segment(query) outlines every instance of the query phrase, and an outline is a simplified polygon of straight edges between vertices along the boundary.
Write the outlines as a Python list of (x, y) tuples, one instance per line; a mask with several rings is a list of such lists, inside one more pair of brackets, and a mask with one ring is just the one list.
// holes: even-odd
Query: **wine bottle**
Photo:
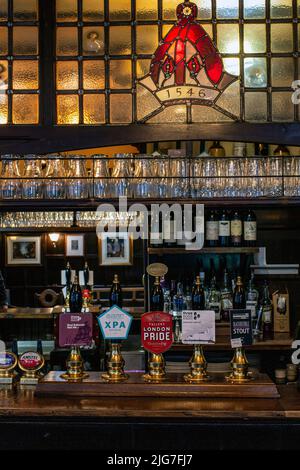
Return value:
[(69, 301), (70, 311), (72, 313), (81, 313), (82, 309), (83, 302), (82, 295), (81, 286), (80, 288), (79, 281), (77, 274), (74, 279), (74, 282), (71, 288), (70, 293), (70, 297)]
[(233, 308), (236, 309), (245, 309), (246, 307), (246, 297), (241, 276), (238, 276), (237, 279), (235, 288), (233, 296)]
[(222, 247), (228, 247), (230, 243), (230, 218), (228, 213), (229, 212), (224, 209), (221, 214), (219, 220), (219, 245)]
[(242, 219), (240, 214), (238, 210), (236, 210), (232, 213), (231, 220), (231, 245), (234, 247), (240, 247), (242, 244), (242, 227), (243, 229), (242, 223)]
[(121, 284), (120, 286), (119, 278), (117, 274), (114, 275), (113, 283), (111, 287), (110, 294), (109, 298), (110, 306), (117, 306), (121, 308), (122, 308), (123, 303), (122, 294)]
[(254, 320), (257, 316), (257, 311), (259, 295), (258, 291), (255, 287), (254, 282), (254, 272), (252, 271), (250, 277), (248, 281), (246, 292), (246, 308), (250, 310), (251, 310), (251, 316)]
[(214, 247), (218, 246), (219, 238), (219, 222), (217, 212), (213, 210), (210, 210), (206, 222), (206, 245), (209, 247)]
[(226, 268), (226, 266), (223, 273), (223, 280), (221, 290), (221, 318), (224, 322), (228, 322), (230, 319), (229, 312), (233, 307), (233, 299), (232, 290), (230, 286), (229, 278), (229, 274)]
[(65, 273), (66, 285), (68, 290), (70, 289), (71, 283), (71, 276), (72, 272), (71, 269), (70, 262), (67, 262)]
[(88, 288), (89, 284), (89, 279), (90, 275), (88, 263), (86, 260), (83, 272), (84, 282), (84, 287), (87, 288)]
[(269, 146), (268, 144), (260, 143), (256, 143), (255, 146), (255, 156), (268, 156), (269, 154)]
[(213, 310), (215, 313), (215, 317), (216, 321), (220, 321), (221, 319), (221, 296), (220, 292), (217, 288), (216, 274), (213, 261), (212, 259), (210, 263), (211, 265), (211, 275), (210, 284), (207, 295), (207, 304), (208, 310)]
[(161, 287), (160, 280), (159, 276), (156, 276), (155, 279), (154, 285), (151, 293), (150, 306), (150, 310), (153, 311), (163, 311), (164, 307), (164, 296), (163, 291)]
[(198, 277), (197, 275), (195, 284), (193, 288), (192, 295), (192, 309), (199, 310), (204, 310), (205, 308), (205, 295), (204, 290), (201, 284), (201, 280), (199, 275)]
[(252, 210), (249, 209), (244, 219), (244, 245), (249, 247), (254, 246), (256, 245), (257, 241), (257, 220), (255, 214)]
[(265, 281), (263, 289), (263, 295), (261, 303), (262, 307), (262, 319), (263, 339), (264, 341), (271, 340), (274, 338), (273, 326), (273, 309), (272, 302), (270, 298), (269, 288), (268, 285), (267, 281)]

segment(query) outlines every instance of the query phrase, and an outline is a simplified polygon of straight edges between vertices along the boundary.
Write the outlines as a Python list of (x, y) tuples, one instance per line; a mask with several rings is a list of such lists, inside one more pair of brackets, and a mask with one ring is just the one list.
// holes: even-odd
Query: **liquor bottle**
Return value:
[(151, 294), (150, 303), (150, 307), (151, 311), (163, 311), (164, 307), (164, 296), (163, 291), (161, 287), (160, 280), (159, 276), (155, 276), (155, 280)]
[(187, 310), (191, 310), (192, 308), (192, 294), (190, 285), (190, 281), (188, 280), (186, 280), (185, 284), (185, 288), (184, 305), (184, 309)]
[(181, 282), (178, 282), (177, 285), (177, 290), (176, 294), (173, 299), (173, 314), (178, 317), (181, 317), (182, 312), (184, 308), (184, 297), (183, 286)]
[(177, 242), (176, 239), (176, 231), (174, 213), (172, 210), (171, 213), (167, 215), (163, 221), (163, 232), (164, 246), (168, 247), (169, 248), (176, 247)]
[(192, 309), (199, 310), (204, 310), (205, 308), (205, 295), (204, 290), (201, 284), (201, 280), (199, 275), (198, 277), (197, 275), (195, 284), (193, 288), (192, 295)]
[(221, 214), (219, 220), (219, 245), (222, 247), (228, 247), (230, 243), (230, 218), (228, 213), (229, 212), (224, 209)]
[(221, 320), (221, 298), (220, 291), (217, 289), (216, 276), (214, 269), (213, 263), (211, 260), (212, 272), (211, 277), (210, 284), (207, 296), (207, 306), (208, 310), (213, 310), (215, 313), (216, 322)]
[(218, 246), (219, 238), (219, 222), (217, 212), (213, 210), (210, 210), (206, 222), (206, 245), (209, 247), (214, 247)]
[(273, 155), (276, 156), (281, 157), (290, 156), (290, 152), (288, 148), (284, 145), (278, 145), (276, 149), (274, 151)]
[(256, 319), (257, 315), (257, 310), (259, 295), (258, 291), (255, 287), (254, 282), (254, 272), (252, 271), (247, 285), (246, 292), (246, 308), (250, 310), (251, 310), (251, 315), (253, 319)]
[(249, 209), (244, 219), (244, 245), (250, 247), (255, 246), (257, 242), (257, 220), (255, 214), (252, 210)]
[(89, 275), (90, 277), (88, 264), (89, 263), (85, 262), (84, 271), (83, 269), (84, 287), (82, 292), (83, 302), (83, 309), (84, 307), (85, 311), (88, 311), (88, 309), (90, 301), (90, 296), (91, 294), (89, 284)]
[(224, 148), (220, 143), (220, 141), (213, 141), (213, 143), (209, 149), (208, 152), (210, 156), (215, 157), (225, 157), (226, 155), (225, 149)]
[(238, 276), (233, 296), (233, 308), (236, 309), (245, 309), (246, 307), (246, 297), (241, 276)]
[(236, 210), (232, 213), (231, 220), (231, 245), (234, 247), (240, 247), (242, 244), (242, 228), (243, 228), (241, 215), (240, 214), (238, 210)]
[(87, 288), (88, 288), (89, 284), (89, 279), (90, 275), (89, 268), (87, 261), (86, 260), (83, 272), (84, 283), (84, 287)]
[(70, 264), (70, 262), (67, 262), (65, 273), (65, 277), (66, 281), (67, 290), (69, 290), (71, 285), (71, 276), (72, 272)]
[(150, 242), (150, 246), (154, 248), (161, 248), (163, 245), (163, 236), (162, 221), (162, 217), (161, 213), (157, 214), (156, 213), (151, 217), (151, 221)]
[(117, 274), (115, 274), (112, 286), (110, 292), (109, 300), (110, 304), (111, 307), (115, 305), (121, 308), (122, 308), (123, 303), (122, 294), (121, 284), (120, 286), (119, 278)]
[(260, 143), (256, 143), (255, 146), (255, 156), (268, 156), (269, 154), (269, 146), (268, 144)]
[(229, 312), (233, 307), (233, 299), (232, 290), (230, 285), (229, 274), (226, 268), (227, 267), (225, 267), (223, 275), (223, 280), (221, 290), (221, 317), (222, 321), (227, 322), (231, 319), (230, 318)]
[(81, 288), (79, 284), (79, 280), (77, 274), (74, 279), (74, 282), (71, 288), (70, 293), (70, 297), (69, 301), (70, 311), (72, 313), (81, 313), (83, 304), (83, 301)]
[(264, 341), (271, 340), (274, 338), (273, 326), (273, 309), (272, 302), (270, 298), (269, 288), (268, 285), (267, 281), (265, 281), (263, 289), (263, 294), (261, 303), (262, 307), (262, 319), (263, 339)]

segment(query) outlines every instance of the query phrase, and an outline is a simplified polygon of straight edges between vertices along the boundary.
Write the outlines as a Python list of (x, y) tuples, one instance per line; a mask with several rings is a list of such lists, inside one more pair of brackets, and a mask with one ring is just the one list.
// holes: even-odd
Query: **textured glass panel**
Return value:
[(124, 89), (132, 87), (132, 64), (130, 60), (110, 60), (110, 87), (114, 89)]
[(73, 22), (77, 21), (77, 0), (56, 0), (56, 13), (57, 21), (66, 22)]
[(156, 20), (158, 16), (157, 4), (157, 0), (152, 0), (150, 3), (149, 0), (136, 0), (136, 16), (137, 20)]
[(237, 24), (218, 24), (217, 29), (218, 44), (218, 48), (221, 53), (239, 53), (240, 49), (239, 36), (239, 28)]
[(105, 123), (105, 94), (100, 95), (92, 94), (90, 95), (86, 94), (83, 99), (84, 113), (84, 124), (98, 124)]
[(104, 27), (83, 27), (83, 55), (104, 55)]
[(110, 38), (109, 50), (110, 54), (119, 55), (124, 55), (131, 54), (131, 26), (113, 26), (109, 28)]
[(291, 92), (272, 92), (272, 115), (273, 121), (294, 121), (294, 106), (291, 99)]
[[(181, 1), (175, 0), (163, 0), (163, 19), (172, 20), (177, 19), (176, 15), (176, 11), (177, 7), (180, 2)], [(198, 7), (198, 18), (201, 19), (210, 19), (211, 17), (211, 0), (196, 0), (192, 2), (195, 3)]]
[(82, 0), (83, 18), (84, 21), (103, 21), (104, 17), (104, 0)]
[(59, 61), (56, 63), (57, 89), (60, 90), (77, 90), (79, 86), (78, 81), (78, 61)]
[(237, 58), (223, 58), (224, 68), (228, 73), (238, 76), (240, 73), (240, 60)]
[(153, 112), (156, 111), (159, 106), (159, 102), (158, 101), (150, 91), (146, 89), (142, 86), (138, 85), (137, 88), (137, 114), (138, 120), (140, 120), (149, 115)]
[(230, 2), (227, 0), (217, 0), (217, 18), (224, 19), (233, 19), (238, 18), (239, 14), (239, 0), (230, 0)]
[(115, 21), (130, 20), (131, 18), (131, 0), (119, 0), (117, 1), (110, 1), (109, 4), (109, 17), (111, 21)]
[(192, 106), (192, 121), (195, 122), (208, 122), (212, 123), (219, 122), (225, 122), (232, 121), (232, 119), (231, 119), (222, 113), (219, 112), (209, 107), (196, 106)]
[(110, 123), (119, 123), (121, 124), (126, 123), (132, 123), (132, 95), (128, 94), (112, 94), (110, 97)]
[(151, 59), (141, 59), (137, 60), (137, 68), (136, 66), (137, 74), (137, 78), (141, 78), (145, 76), (150, 70)]
[(187, 115), (186, 106), (177, 105), (175, 106), (167, 107), (166, 109), (159, 114), (155, 116), (148, 121), (150, 123), (186, 123), (187, 121)]
[(7, 95), (3, 93), (0, 92), (0, 124), (6, 124), (8, 119), (8, 102)]
[(73, 27), (57, 27), (57, 42), (56, 47), (57, 55), (78, 55), (78, 32), (77, 28)]
[(14, 94), (13, 97), (13, 124), (37, 124), (39, 120), (39, 115), (38, 106), (39, 102), (38, 99), (38, 95), (22, 94)]
[(105, 65), (104, 61), (83, 61), (83, 83), (84, 89), (105, 89)]
[(150, 54), (154, 53), (158, 45), (158, 27), (150, 25), (137, 26), (136, 31), (136, 49), (138, 54)]
[(293, 52), (293, 24), (271, 24), (271, 46), (272, 52)]
[(265, 16), (265, 0), (244, 0), (244, 18), (249, 19), (257, 19), (264, 18)]
[(0, 21), (3, 21), (7, 20), (7, 0), (0, 0)]
[(244, 66), (245, 86), (251, 88), (262, 88), (267, 87), (267, 63), (265, 58), (252, 57), (254, 58), (248, 58), (244, 59)]
[(293, 58), (272, 58), (271, 74), (272, 86), (285, 87), (291, 87), (292, 83), (294, 79), (294, 62)]
[(291, 0), (271, 0), (271, 18), (288, 18), (293, 16), (293, 1)]
[(14, 0), (13, 3), (13, 17), (14, 21), (36, 21), (38, 18), (38, 4), (37, 0)]
[(30, 61), (15, 60), (17, 61), (13, 61), (13, 89), (38, 89), (38, 61), (28, 60)]
[(263, 24), (244, 24), (244, 53), (262, 53), (266, 51), (266, 26)]
[(8, 62), (4, 60), (2, 61), (0, 61), (0, 94), (2, 89), (3, 90), (4, 90), (8, 88)]
[(79, 101), (77, 95), (57, 95), (57, 124), (79, 124)]
[(13, 55), (38, 55), (38, 27), (24, 27), (19, 26), (13, 28)]
[(8, 51), (8, 28), (4, 27), (0, 27), (0, 55), (7, 55)]
[(245, 93), (245, 117), (246, 121), (259, 122), (265, 122), (267, 119), (267, 93), (251, 92), (253, 93)]

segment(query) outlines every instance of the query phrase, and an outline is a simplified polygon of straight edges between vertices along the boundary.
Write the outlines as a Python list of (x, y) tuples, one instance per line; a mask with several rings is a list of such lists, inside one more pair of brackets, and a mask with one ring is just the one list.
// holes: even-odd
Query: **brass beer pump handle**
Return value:
[(232, 371), (230, 375), (226, 377), (226, 380), (235, 383), (247, 382), (253, 379), (249, 371), (249, 364), (243, 347), (235, 348), (234, 356), (231, 362), (231, 367)]
[(162, 354), (157, 354), (151, 353), (151, 355), (148, 362), (148, 369), (149, 369), (148, 373), (143, 376), (143, 377), (146, 382), (153, 383), (159, 383), (165, 380), (166, 375), (165, 368), (165, 362), (164, 358)]
[(117, 383), (122, 382), (128, 380), (129, 376), (126, 374), (124, 372), (125, 361), (124, 360), (121, 353), (121, 344), (117, 342), (111, 342), (111, 350), (109, 358), (107, 364), (107, 372), (101, 375), (104, 381), (112, 383)]
[(207, 362), (204, 355), (203, 348), (201, 345), (194, 345), (194, 350), (193, 355), (189, 362), (190, 368), (190, 373), (184, 376), (184, 380), (189, 383), (198, 383), (209, 380), (209, 377), (207, 373)]
[(66, 373), (62, 374), (61, 377), (66, 380), (71, 381), (80, 381), (88, 377), (88, 374), (84, 372), (83, 360), (80, 351), (79, 347), (75, 346), (77, 347), (72, 347), (70, 354), (67, 360), (67, 369)]

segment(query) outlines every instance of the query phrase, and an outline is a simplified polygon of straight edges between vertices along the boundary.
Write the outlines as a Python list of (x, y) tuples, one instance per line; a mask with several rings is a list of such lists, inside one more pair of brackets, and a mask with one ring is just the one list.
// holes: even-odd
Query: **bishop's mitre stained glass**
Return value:
[(202, 106), (204, 114), (206, 112), (204, 106), (208, 106), (234, 120), (238, 118), (216, 103), (225, 92), (227, 88), (239, 78), (224, 71), (222, 58), (216, 47), (206, 31), (197, 21), (198, 8), (196, 4), (189, 2), (185, 2), (178, 5), (176, 12), (177, 16), (177, 22), (166, 35), (159, 45), (152, 58), (149, 73), (138, 82), (144, 89), (141, 99), (147, 104), (147, 92), (153, 95), (148, 97), (148, 102), (152, 104), (147, 111), (147, 106), (143, 105), (143, 114), (140, 118), (140, 122), (146, 122), (170, 106), (184, 105), (190, 107), (195, 105)]

